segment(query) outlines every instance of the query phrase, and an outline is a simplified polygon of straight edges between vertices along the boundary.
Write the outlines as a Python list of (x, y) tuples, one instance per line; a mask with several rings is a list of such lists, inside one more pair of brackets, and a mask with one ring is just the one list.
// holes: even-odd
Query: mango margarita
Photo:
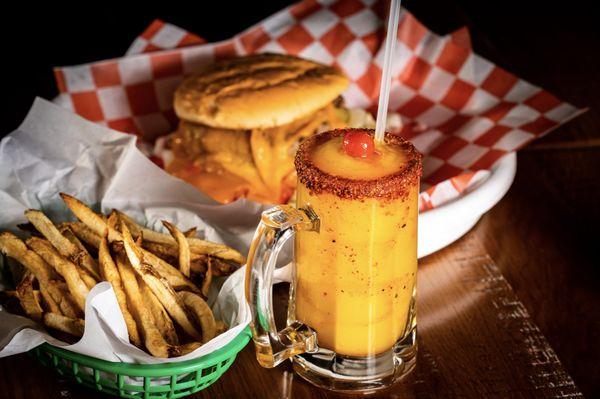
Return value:
[(421, 171), (420, 156), (411, 144), (396, 136), (387, 134), (384, 143), (373, 143), (372, 131), (348, 129), (329, 132), (311, 137), (303, 143), (296, 157), (296, 168), (298, 173), (297, 206), (302, 209), (311, 206), (320, 219), (320, 232), (298, 231), (295, 241), (295, 318), (316, 330), (319, 346), (347, 356), (371, 356), (387, 351), (412, 328), (414, 321), (414, 299), (417, 265), (417, 229), (419, 178)]

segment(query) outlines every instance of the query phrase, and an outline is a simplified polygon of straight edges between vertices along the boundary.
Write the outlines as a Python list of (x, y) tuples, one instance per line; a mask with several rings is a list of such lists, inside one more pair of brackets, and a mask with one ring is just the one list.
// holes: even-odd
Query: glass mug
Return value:
[[(285, 205), (277, 206), (264, 212), (249, 251), (246, 275), (246, 297), (252, 313), (251, 327), (258, 361), (264, 367), (274, 367), (286, 359), (292, 359), (295, 372), (316, 386), (333, 390), (369, 392), (389, 386), (411, 371), (416, 362), (416, 314), (417, 228), (419, 181), (421, 170), (421, 156), (411, 144), (397, 136), (386, 133), (384, 143), (375, 145), (376, 154), (369, 158), (355, 158), (343, 153), (344, 134), (359, 133), (373, 135), (373, 130), (345, 129), (317, 134), (302, 142), (295, 158), (298, 179), (296, 208)], [(272, 278), (278, 255), (286, 241), (294, 235), (294, 259), (286, 328), (277, 332), (272, 307)]]

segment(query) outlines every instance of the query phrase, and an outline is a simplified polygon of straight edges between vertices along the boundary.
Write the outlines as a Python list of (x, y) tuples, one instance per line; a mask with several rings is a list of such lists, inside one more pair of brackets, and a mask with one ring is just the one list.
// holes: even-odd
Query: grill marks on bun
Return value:
[(233, 129), (246, 129), (269, 128), (290, 123), (295, 120), (319, 110), (337, 98), (348, 84), (348, 79), (333, 68), (310, 61), (287, 55), (271, 54), (261, 54), (225, 61), (211, 66), (200, 74), (187, 78), (175, 92), (175, 111), (181, 119), (214, 127)]

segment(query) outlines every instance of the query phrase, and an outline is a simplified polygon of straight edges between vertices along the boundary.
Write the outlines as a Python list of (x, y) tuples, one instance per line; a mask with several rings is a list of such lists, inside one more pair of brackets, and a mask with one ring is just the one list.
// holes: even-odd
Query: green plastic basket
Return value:
[(233, 340), (225, 346), (207, 355), (197, 359), (174, 363), (152, 364), (136, 364), (105, 361), (59, 348), (45, 343), (30, 351), (31, 355), (40, 361), (43, 365), (54, 368), (60, 375), (74, 380), (78, 383), (105, 393), (131, 399), (155, 399), (159, 398), (172, 399), (180, 398), (197, 392), (209, 386), (222, 376), (232, 364), (238, 354), (250, 340), (251, 332), (247, 327)]

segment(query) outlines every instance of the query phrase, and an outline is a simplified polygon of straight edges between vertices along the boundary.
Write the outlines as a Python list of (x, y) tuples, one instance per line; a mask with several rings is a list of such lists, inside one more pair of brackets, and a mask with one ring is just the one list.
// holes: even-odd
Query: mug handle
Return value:
[(250, 325), (255, 345), (257, 359), (260, 365), (267, 368), (275, 367), (283, 361), (295, 355), (307, 352), (314, 352), (318, 349), (317, 344), (316, 333), (309, 327), (298, 321), (288, 322), (288, 326), (281, 331), (277, 331), (275, 324), (272, 302), (272, 279), (278, 255), (286, 241), (297, 231), (301, 230), (318, 232), (320, 227), (320, 221), (311, 207), (298, 209), (285, 205), (280, 205), (263, 212), (248, 253), (245, 286), (245, 295), (251, 311), (252, 320)]

